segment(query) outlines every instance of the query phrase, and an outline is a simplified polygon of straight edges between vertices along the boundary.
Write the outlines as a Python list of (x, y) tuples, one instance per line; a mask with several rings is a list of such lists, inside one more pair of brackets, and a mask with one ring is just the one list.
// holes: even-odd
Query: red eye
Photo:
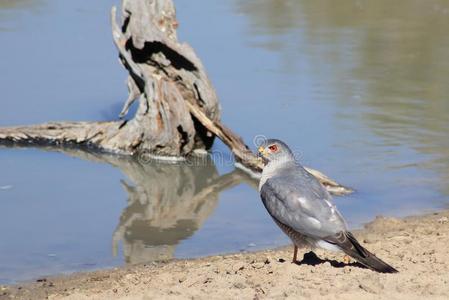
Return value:
[(278, 151), (278, 149), (277, 145), (273, 144), (274, 145), (271, 145), (268, 147), (271, 152), (273, 152), (273, 153)]

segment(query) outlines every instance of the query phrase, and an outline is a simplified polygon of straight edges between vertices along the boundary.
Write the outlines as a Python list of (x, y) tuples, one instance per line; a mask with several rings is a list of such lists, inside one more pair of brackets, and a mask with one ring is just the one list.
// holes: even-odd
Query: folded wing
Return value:
[(321, 184), (311, 175), (301, 170), (285, 170), (285, 177), (281, 174), (267, 180), (260, 190), (262, 200), (266, 208), (272, 217), (277, 221), (288, 226), (302, 234), (314, 238), (322, 238), (333, 235), (341, 231), (346, 231), (346, 225), (341, 215), (331, 201), (331, 197)]

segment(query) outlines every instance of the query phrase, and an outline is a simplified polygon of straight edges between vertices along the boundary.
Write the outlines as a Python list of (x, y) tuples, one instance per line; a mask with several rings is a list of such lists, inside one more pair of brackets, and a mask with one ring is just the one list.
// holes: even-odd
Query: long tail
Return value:
[(398, 271), (393, 267), (383, 261), (370, 252), (362, 246), (359, 243), (352, 234), (353, 233), (346, 231), (348, 232), (341, 232), (334, 236), (326, 239), (329, 242), (338, 246), (348, 255), (352, 257), (362, 264), (371, 269), (378, 272), (385, 273), (397, 273)]

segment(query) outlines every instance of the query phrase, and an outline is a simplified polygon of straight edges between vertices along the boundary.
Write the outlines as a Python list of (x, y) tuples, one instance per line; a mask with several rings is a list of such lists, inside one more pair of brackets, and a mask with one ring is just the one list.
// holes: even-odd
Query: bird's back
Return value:
[(292, 162), (277, 168), (275, 172), (271, 172), (262, 185), (260, 190), (262, 200), (269, 213), (276, 221), (288, 226), (302, 234), (315, 238), (321, 238), (346, 230), (346, 225), (342, 217), (334, 205), (331, 201), (331, 197), (327, 191), (315, 177), (309, 173), (300, 165)]

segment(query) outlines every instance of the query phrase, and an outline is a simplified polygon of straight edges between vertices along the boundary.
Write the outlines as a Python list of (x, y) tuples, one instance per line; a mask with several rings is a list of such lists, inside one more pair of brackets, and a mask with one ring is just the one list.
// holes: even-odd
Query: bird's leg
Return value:
[(345, 264), (348, 264), (352, 261), (351, 260), (350, 256), (346, 255), (344, 255), (343, 260)]
[(297, 261), (297, 257), (298, 247), (295, 245), (294, 244), (294, 249), (292, 263), (296, 263)]

